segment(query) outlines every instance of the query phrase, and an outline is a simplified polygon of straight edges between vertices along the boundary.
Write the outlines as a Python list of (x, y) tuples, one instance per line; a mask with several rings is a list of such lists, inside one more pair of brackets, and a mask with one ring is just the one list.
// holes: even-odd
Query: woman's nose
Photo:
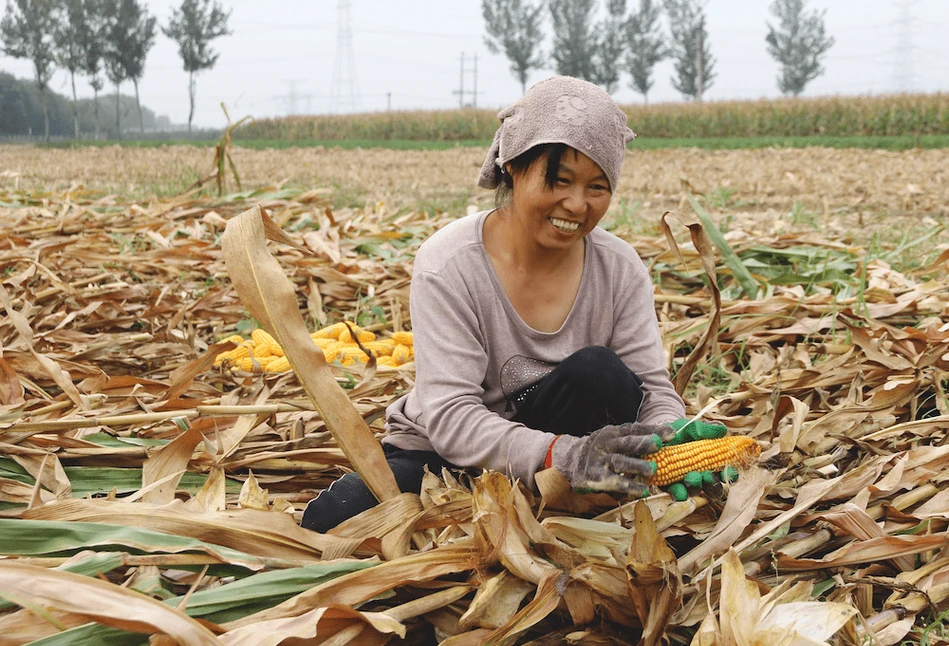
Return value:
[(570, 187), (567, 191), (563, 201), (563, 207), (572, 213), (581, 214), (586, 210), (586, 198), (581, 187)]

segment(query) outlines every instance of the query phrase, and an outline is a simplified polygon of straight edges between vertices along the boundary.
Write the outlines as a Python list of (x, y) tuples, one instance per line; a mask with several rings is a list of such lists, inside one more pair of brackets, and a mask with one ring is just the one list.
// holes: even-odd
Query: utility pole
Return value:
[(339, 0), (337, 5), (338, 15), (337, 44), (335, 67), (330, 98), (330, 112), (355, 112), (358, 108), (358, 98), (359, 94), (357, 86), (353, 42), (350, 18), (350, 0)]
[[(476, 52), (473, 57), (473, 64), (471, 68), (465, 67), (465, 53), (460, 54), (460, 82), (458, 90), (452, 92), (459, 96), (459, 108), (466, 108), (465, 99), (465, 95), (471, 95), (470, 107), (477, 107), (477, 63), (478, 57)], [(465, 78), (467, 74), (471, 74), (473, 78), (473, 90), (469, 91), (465, 91)]]

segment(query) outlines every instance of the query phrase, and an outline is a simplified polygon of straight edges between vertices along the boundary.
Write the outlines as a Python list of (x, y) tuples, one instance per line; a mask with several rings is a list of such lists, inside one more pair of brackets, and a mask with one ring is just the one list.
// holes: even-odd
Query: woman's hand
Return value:
[(642, 496), (647, 492), (644, 481), (655, 473), (655, 464), (635, 457), (656, 452), (662, 447), (663, 441), (672, 437), (674, 430), (668, 426), (633, 423), (626, 423), (619, 425), (608, 425), (586, 436), (580, 437), (565, 435), (558, 437), (551, 449), (551, 465), (567, 478), (575, 490), (611, 491)]

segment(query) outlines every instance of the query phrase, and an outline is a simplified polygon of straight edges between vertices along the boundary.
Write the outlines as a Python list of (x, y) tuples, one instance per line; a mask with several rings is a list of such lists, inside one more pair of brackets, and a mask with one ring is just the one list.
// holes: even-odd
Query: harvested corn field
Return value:
[[(792, 211), (797, 201), (805, 212), (832, 220), (852, 214), (843, 226), (853, 225), (860, 216), (949, 215), (949, 149), (894, 152), (872, 150), (811, 148), (722, 151), (686, 150), (636, 151), (634, 143), (625, 163), (615, 201), (638, 202), (645, 217), (654, 222), (664, 209), (686, 207), (686, 190), (707, 194), (714, 202), (741, 212)], [(310, 148), (275, 150), (233, 149), (232, 154), (245, 188), (258, 188), (279, 184), (336, 187), (334, 201), (337, 206), (385, 201), (390, 207), (445, 206), (470, 200), (482, 205), (491, 204), (491, 195), (474, 185), (485, 154), (483, 149), (461, 147), (444, 151), (336, 149)], [(212, 167), (213, 150), (197, 147), (48, 149), (20, 146), (0, 147), (0, 169), (6, 185), (32, 190), (67, 189), (74, 185), (143, 199), (183, 191)]]
[[(431, 474), (420, 496), (401, 494), (324, 535), (297, 527), (304, 503), (339, 475), (371, 462), (372, 456), (338, 441), (337, 420), (354, 410), (374, 434), (381, 434), (384, 407), (414, 382), (409, 349), (395, 366), (328, 355), (319, 338), (410, 348), (408, 298), (413, 253), (428, 234), (465, 209), (491, 200), (471, 189), (483, 151), (233, 151), (245, 190), (220, 197), (201, 192), (177, 193), (210, 169), (212, 153), (191, 148), (56, 150), (9, 147), (0, 150), (0, 516), (0, 644), (199, 644), (353, 643), (560, 644), (913, 643), (945, 637), (942, 614), (949, 603), (949, 400), (948, 153), (941, 151), (886, 153), (855, 151), (654, 152), (632, 154), (605, 225), (634, 245), (654, 275), (658, 311), (672, 370), (693, 414), (725, 423), (733, 434), (753, 438), (762, 455), (724, 489), (696, 490), (683, 502), (656, 488), (644, 502), (574, 492), (554, 470), (541, 472), (535, 493), (497, 474)], [(274, 222), (266, 249), (250, 234), (234, 239), (227, 224), (259, 205)], [(253, 299), (235, 262), (269, 249), (264, 298)], [(228, 359), (240, 346), (269, 357), (285, 353), (298, 372)], [(344, 404), (330, 406), (313, 384), (328, 374)], [(293, 362), (320, 351), (329, 373)], [(290, 283), (290, 309), (277, 311), (280, 280)], [(300, 312), (306, 339), (292, 335), (289, 311)], [(663, 218), (677, 249), (663, 233), (659, 218), (668, 207), (684, 215)], [(714, 281), (705, 275), (702, 258), (714, 260)]]

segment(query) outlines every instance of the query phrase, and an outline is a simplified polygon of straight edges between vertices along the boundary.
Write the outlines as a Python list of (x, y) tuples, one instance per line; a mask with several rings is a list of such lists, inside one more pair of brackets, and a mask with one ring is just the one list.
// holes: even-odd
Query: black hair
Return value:
[(509, 202), (513, 191), (513, 176), (523, 174), (536, 162), (546, 155), (545, 185), (552, 190), (556, 184), (561, 160), (565, 152), (572, 148), (565, 143), (548, 143), (534, 146), (506, 163), (510, 170), (501, 166), (495, 168), (495, 177), (498, 183), (495, 196), (495, 205), (499, 207)]

